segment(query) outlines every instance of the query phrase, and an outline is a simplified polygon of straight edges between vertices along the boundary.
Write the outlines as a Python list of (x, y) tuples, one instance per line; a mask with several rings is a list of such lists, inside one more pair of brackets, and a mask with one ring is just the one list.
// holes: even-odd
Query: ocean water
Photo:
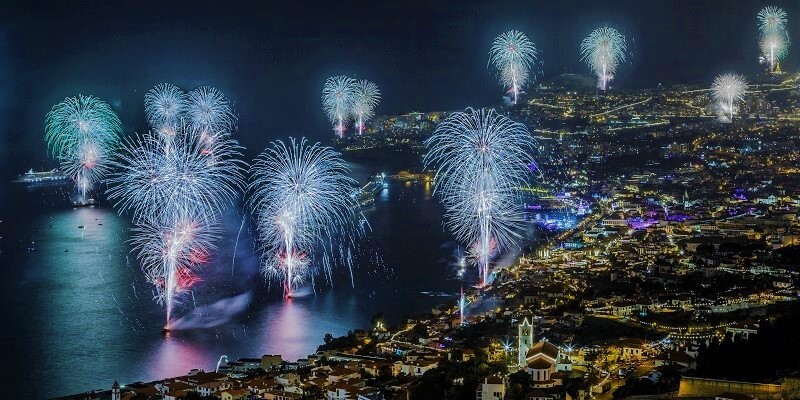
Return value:
[[(0, 319), (8, 324), (4, 328), (5, 365), (10, 365), (11, 390), (27, 398), (44, 398), (108, 388), (115, 379), (125, 383), (151, 380), (184, 374), (193, 368), (212, 370), (222, 354), (231, 359), (277, 353), (292, 361), (314, 352), (327, 332), (337, 336), (358, 328), (367, 328), (372, 315), (381, 311), (392, 324), (411, 314), (425, 311), (456, 294), (461, 284), (450, 265), (456, 246), (441, 225), (442, 209), (425, 183), (394, 183), (376, 196), (376, 204), (365, 212), (370, 228), (359, 246), (361, 254), (355, 257), (354, 268), (335, 268), (330, 283), (318, 278), (314, 288), (304, 288), (304, 296), (283, 301), (279, 287), (266, 281), (259, 271), (259, 259), (254, 250), (252, 223), (239, 206), (226, 211), (222, 223), (224, 233), (216, 253), (200, 274), (202, 279), (176, 312), (185, 328), (163, 336), (164, 311), (153, 299), (153, 288), (146, 281), (129, 243), (130, 217), (118, 215), (107, 201), (94, 208), (71, 208), (67, 201), (71, 188), (56, 186), (33, 188), (3, 184), (4, 208), (0, 224), (3, 274)], [(353, 174), (362, 182), (369, 174), (379, 172), (383, 166), (355, 165)]]

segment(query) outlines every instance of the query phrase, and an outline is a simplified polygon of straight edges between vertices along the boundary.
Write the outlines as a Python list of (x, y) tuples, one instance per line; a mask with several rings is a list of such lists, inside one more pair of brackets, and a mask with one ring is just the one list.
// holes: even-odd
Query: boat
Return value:
[(370, 207), (374, 204), (375, 200), (375, 196), (373, 193), (369, 192), (361, 192), (358, 197), (358, 203), (361, 208), (366, 208)]
[(96, 199), (92, 198), (89, 198), (85, 200), (78, 200), (73, 202), (73, 206), (74, 208), (85, 207), (92, 207), (98, 205), (99, 203)]
[(361, 208), (367, 208), (373, 205), (375, 201), (375, 196), (385, 188), (385, 181), (383, 175), (377, 175), (357, 191), (357, 199), (358, 203)]
[(35, 184), (66, 183), (70, 178), (62, 172), (56, 169), (53, 169), (49, 171), (35, 171), (31, 168), (28, 172), (19, 175), (16, 179), (12, 180), (13, 183)]

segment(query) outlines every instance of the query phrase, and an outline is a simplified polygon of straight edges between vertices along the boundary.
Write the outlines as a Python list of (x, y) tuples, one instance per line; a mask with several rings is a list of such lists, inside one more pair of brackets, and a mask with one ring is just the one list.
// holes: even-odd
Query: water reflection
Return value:
[(431, 181), (426, 179), (423, 184), (424, 188), (424, 196), (425, 200), (430, 200), (432, 196), (432, 186)]
[[(365, 326), (371, 314), (364, 315), (375, 309), (367, 304), (368, 299), (357, 296), (344, 296), (340, 293), (328, 292), (316, 297), (311, 297), (300, 299), (291, 299), (280, 304), (270, 305), (264, 312), (260, 324), (263, 329), (264, 346), (262, 347), (264, 354), (282, 354), (284, 359), (293, 360), (304, 357), (315, 351), (317, 345), (322, 344), (325, 333), (330, 333), (335, 336), (341, 336), (351, 329)], [(308, 344), (314, 344), (311, 349)]]
[(284, 303), (268, 309), (261, 323), (263, 329), (265, 342), (264, 351), (269, 354), (285, 354), (288, 359), (295, 359), (308, 353), (307, 344), (311, 338), (308, 326), (311, 322), (308, 308), (296, 299), (288, 299)]
[(146, 358), (151, 361), (147, 367), (148, 372), (151, 376), (164, 377), (172, 377), (186, 374), (190, 369), (199, 368), (208, 371), (212, 369), (213, 365), (213, 360), (209, 358), (208, 352), (190, 340), (183, 338), (180, 334), (170, 333), (166, 333), (160, 342), (155, 343)]
[[(8, 362), (28, 367), (11, 377), (33, 392), (24, 398), (45, 398), (107, 387), (116, 379), (128, 383), (186, 374), (191, 368), (213, 369), (221, 354), (234, 358), (276, 354), (293, 361), (314, 352), (327, 332), (338, 337), (353, 329), (366, 328), (372, 315), (381, 311), (392, 324), (411, 313), (425, 311), (443, 300), (420, 292), (456, 291), (457, 284), (447, 280), (447, 269), (436, 262), (450, 253), (439, 246), (449, 240), (438, 223), (442, 211), (435, 201), (420, 201), (429, 196), (424, 186), (393, 183), (376, 197), (376, 204), (368, 215), (372, 229), (369, 237), (380, 244), (376, 254), (370, 254), (354, 268), (355, 289), (351, 287), (350, 272), (344, 267), (333, 271), (333, 287), (317, 285), (317, 294), (284, 302), (279, 293), (269, 289), (258, 271), (258, 257), (254, 252), (252, 227), (243, 223), (241, 210), (232, 210), (222, 218), (225, 234), (211, 262), (200, 272), (204, 280), (197, 286), (180, 315), (186, 315), (195, 304), (202, 308), (248, 292), (253, 293), (250, 305), (221, 325), (162, 334), (163, 309), (153, 301), (152, 286), (146, 282), (134, 254), (130, 254), (128, 216), (119, 216), (109, 207), (71, 209), (64, 206), (63, 194), (17, 191), (11, 196), (20, 215), (7, 224), (14, 227), (7, 239), (16, 246), (3, 254), (10, 266), (4, 287), (7, 298), (14, 299), (2, 310), (3, 321), (18, 321)], [(25, 251), (30, 242), (35, 241), (36, 251)], [(385, 260), (386, 266), (373, 260)]]
[[(98, 383), (112, 378), (120, 370), (108, 368), (89, 374), (88, 362), (103, 365), (121, 363), (119, 356), (131, 350), (133, 328), (137, 325), (133, 308), (140, 303), (131, 289), (136, 279), (136, 271), (126, 267), (127, 246), (125, 242), (128, 224), (110, 210), (95, 208), (79, 208), (48, 213), (34, 220), (29, 232), (36, 250), (23, 255), (22, 260), (16, 261), (29, 272), (26, 295), (33, 300), (25, 305), (29, 320), (35, 328), (28, 343), (36, 344), (30, 351), (30, 366), (42, 373), (42, 377), (56, 377), (61, 379), (44, 380), (47, 390), (55, 390), (64, 379), (70, 379), (87, 390), (95, 388)], [(46, 362), (55, 359), (58, 363)]]

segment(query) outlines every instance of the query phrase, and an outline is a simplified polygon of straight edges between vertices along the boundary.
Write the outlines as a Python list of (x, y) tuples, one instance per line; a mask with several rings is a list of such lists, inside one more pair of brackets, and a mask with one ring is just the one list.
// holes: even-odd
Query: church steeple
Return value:
[(683, 198), (684, 209), (688, 209), (690, 205), (689, 201), (688, 192), (688, 188), (685, 188), (685, 190)]
[(527, 365), (527, 353), (533, 342), (533, 327), (527, 316), (525, 317), (518, 327), (519, 342), (518, 347), (518, 364), (521, 368)]
[(117, 380), (115, 380), (112, 386), (112, 394), (111, 399), (114, 400), (121, 400), (120, 386)]

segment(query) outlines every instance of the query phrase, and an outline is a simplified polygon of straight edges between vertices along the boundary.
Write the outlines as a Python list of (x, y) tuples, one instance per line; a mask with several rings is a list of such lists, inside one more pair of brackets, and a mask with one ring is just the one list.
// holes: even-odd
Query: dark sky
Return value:
[[(800, 4), (796, 1), (571, 1), (494, 1), (478, 2), (378, 1), (359, 3), (328, 2), (218, 1), (62, 1), (58, 2), (4, 1), (0, 6), (0, 103), (5, 147), (35, 148), (33, 162), (43, 157), (42, 120), (51, 106), (65, 97), (79, 93), (96, 95), (115, 105), (129, 132), (142, 129), (142, 94), (159, 82), (172, 82), (188, 90), (202, 84), (216, 86), (235, 102), (240, 118), (240, 140), (248, 147), (260, 149), (272, 138), (299, 135), (329, 139), (331, 132), (320, 109), (320, 91), (325, 78), (338, 73), (371, 79), (380, 86), (384, 97), (377, 113), (395, 113), (483, 106), (498, 102), (502, 91), (487, 69), (487, 51), (495, 35), (512, 28), (524, 31), (540, 49), (544, 79), (565, 72), (588, 73), (578, 56), (579, 42), (592, 30), (605, 24), (619, 28), (628, 38), (634, 52), (629, 63), (622, 66), (613, 84), (622, 89), (666, 83), (709, 83), (718, 73), (732, 71), (752, 74), (758, 70), (756, 12), (765, 5), (781, 5), (789, 14), (789, 33), (800, 32)], [(793, 70), (797, 66), (800, 48), (792, 46), (784, 67)]]

